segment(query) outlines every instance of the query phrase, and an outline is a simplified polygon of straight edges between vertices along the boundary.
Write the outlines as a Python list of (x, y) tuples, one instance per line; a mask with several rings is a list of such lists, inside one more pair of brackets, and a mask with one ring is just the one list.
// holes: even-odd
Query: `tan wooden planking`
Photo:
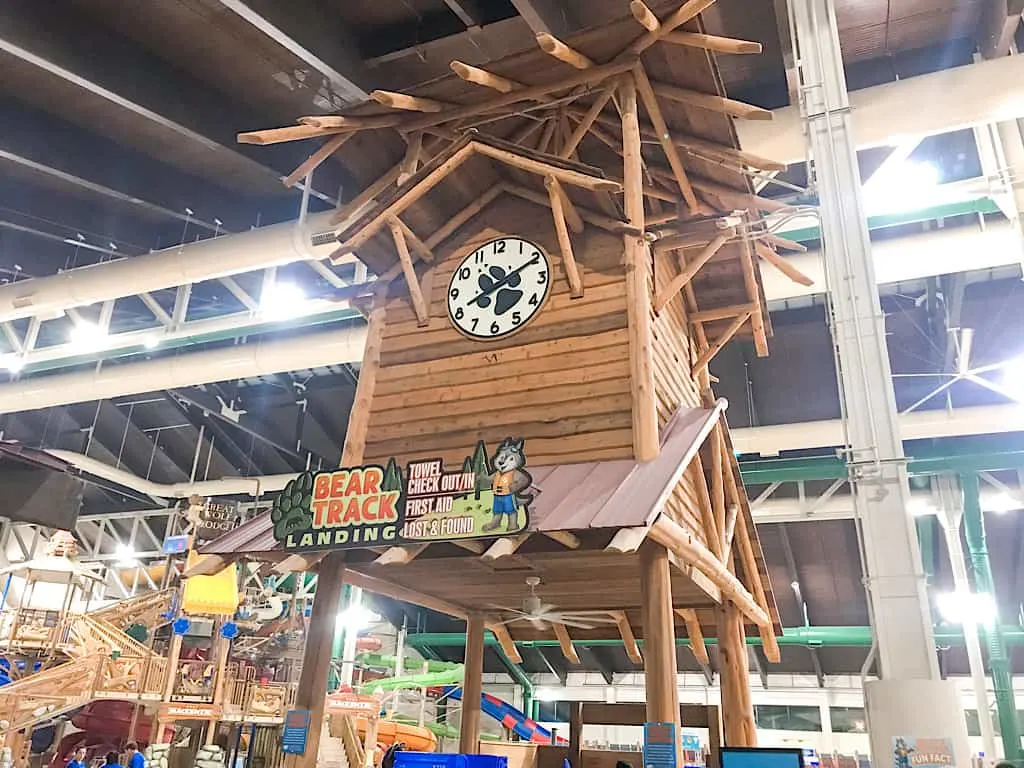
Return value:
[[(501, 368), (509, 376), (535, 372), (539, 366), (548, 371), (574, 367), (583, 361), (579, 356), (586, 356), (599, 349), (602, 360), (626, 359), (625, 345), (628, 339), (624, 329), (585, 337), (568, 337), (500, 350), (485, 349), (479, 352), (422, 363), (382, 367), (378, 374), (376, 393), (380, 395), (392, 394), (422, 388), (418, 384), (426, 379), (430, 382), (427, 386), (444, 386), (488, 380), (495, 376), (485, 368)], [(479, 374), (471, 378), (465, 378), (475, 373)]]
[(627, 380), (626, 392), (566, 401), (562, 400), (540, 404), (535, 393), (525, 393), (532, 396), (533, 402), (522, 402), (523, 398), (517, 398), (517, 406), (505, 404), (503, 395), (492, 396), (489, 406), (478, 407), (472, 412), (467, 412), (458, 400), (448, 404), (448, 414), (436, 415), (432, 418), (421, 418), (418, 408), (405, 409), (406, 418), (386, 424), (376, 423), (371, 415), (371, 432), (377, 441), (419, 436), (428, 443), (435, 434), (458, 429), (472, 434), (485, 428), (503, 427), (516, 434), (522, 431), (521, 424), (562, 423), (569, 419), (598, 417), (630, 412)]
[(628, 369), (623, 365), (621, 370), (612, 369), (607, 379), (590, 383), (576, 383), (563, 387), (551, 387), (550, 392), (546, 392), (542, 404), (538, 404), (538, 394), (532, 390), (517, 390), (511, 381), (512, 386), (501, 386), (506, 383), (501, 380), (485, 383), (491, 392), (485, 396), (471, 399), (454, 398), (446, 402), (426, 401), (420, 396), (411, 404), (385, 410), (379, 407), (374, 408), (370, 421), (371, 429), (380, 434), (379, 430), (391, 425), (451, 418), (454, 407), (460, 415), (480, 413), (494, 414), (496, 402), (494, 390), (502, 391), (500, 406), (502, 410), (526, 408), (534, 418), (552, 408), (581, 407), (580, 401), (601, 400), (600, 405), (593, 403), (587, 407), (607, 407), (607, 402), (616, 401), (618, 395), (629, 393)]

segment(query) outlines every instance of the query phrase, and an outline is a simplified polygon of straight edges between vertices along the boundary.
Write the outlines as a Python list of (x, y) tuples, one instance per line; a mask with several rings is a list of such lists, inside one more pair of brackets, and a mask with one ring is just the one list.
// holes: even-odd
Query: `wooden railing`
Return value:
[(364, 745), (358, 734), (354, 718), (346, 715), (332, 715), (332, 722), (338, 722), (349, 768), (360, 768), (364, 765), (365, 759)]
[(131, 598), (115, 602), (108, 606), (89, 613), (90, 616), (108, 623), (123, 631), (136, 622), (152, 629), (168, 621), (161, 616), (170, 610), (177, 588), (171, 588), (147, 593)]

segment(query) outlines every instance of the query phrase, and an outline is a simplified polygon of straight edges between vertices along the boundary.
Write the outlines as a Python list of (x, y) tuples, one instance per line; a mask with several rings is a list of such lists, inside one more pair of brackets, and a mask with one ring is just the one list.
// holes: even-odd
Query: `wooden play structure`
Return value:
[[(510, 659), (519, 660), (516, 641), (555, 636), (570, 663), (579, 663), (573, 640), (620, 638), (647, 678), (646, 720), (679, 724), (675, 634), (687, 633), (694, 655), (707, 662), (706, 636), (717, 637), (725, 743), (756, 744), (744, 635), (756, 631), (769, 661), (779, 660), (777, 613), (726, 425), (726, 403), (713, 397), (708, 364), (731, 338), (746, 338), (764, 356), (771, 333), (756, 261), (761, 259), (803, 282), (775, 250), (796, 247), (772, 234), (760, 215), (779, 206), (754, 194), (751, 178), (780, 165), (738, 149), (732, 119), (769, 119), (770, 113), (723, 96), (713, 54), (754, 52), (756, 44), (707, 35), (698, 16), (714, 0), (689, 0), (661, 17), (634, 0), (631, 18), (565, 41), (541, 34), (537, 49), (482, 68), (453, 60), (452, 75), (409, 93), (373, 92), (374, 103), (339, 115), (304, 117), (294, 126), (242, 134), (239, 141), (261, 144), (323, 137), (325, 143), (285, 181), (294, 185), (333, 153), (365, 188), (337, 212), (337, 262), (362, 261), (371, 278), (336, 292), (366, 313), (369, 331), (339, 471), (299, 476), (281, 495), (273, 510), (208, 545), (188, 573), (214, 573), (243, 554), (286, 571), (319, 571), (296, 706), (324, 718), (326, 669), (343, 582), (467, 620), (464, 701), (479, 699), (485, 632), (491, 630)], [(478, 749), (479, 711), (463, 708), (460, 751)], [(313, 727), (300, 767), (315, 765), (320, 731)]]

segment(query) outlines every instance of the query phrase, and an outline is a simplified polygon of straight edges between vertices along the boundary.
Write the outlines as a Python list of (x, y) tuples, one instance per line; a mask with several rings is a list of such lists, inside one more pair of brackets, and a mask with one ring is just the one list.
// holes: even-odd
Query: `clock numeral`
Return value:
[(538, 273), (538, 284), (544, 284), (547, 279), (547, 273), (543, 271)]
[(459, 295), (459, 291), (457, 287), (452, 287), (450, 291), (450, 298), (453, 300), (457, 299)]
[(460, 279), (465, 280), (470, 278), (471, 272), (470, 268), (467, 266), (463, 266), (458, 273)]
[(513, 324), (517, 325), (522, 322), (521, 313), (517, 311), (512, 313), (512, 320)]
[(479, 320), (478, 318), (472, 318), (471, 321), (471, 329), (472, 331), (476, 331)]
[(529, 300), (528, 303), (532, 306), (537, 306), (538, 304), (538, 298), (537, 294), (533, 294)]
[(500, 326), (496, 321), (491, 323), (490, 330), (491, 334), (498, 334), (500, 331)]
[(494, 253), (499, 254), (505, 253), (506, 247), (506, 241), (502, 240), (497, 240), (494, 245)]
[(458, 307), (455, 312), (454, 317), (457, 321), (463, 319), (464, 315), (464, 311), (462, 307)]
[(484, 263), (484, 255), (482, 250), (478, 250), (474, 255), (474, 263), (479, 264)]

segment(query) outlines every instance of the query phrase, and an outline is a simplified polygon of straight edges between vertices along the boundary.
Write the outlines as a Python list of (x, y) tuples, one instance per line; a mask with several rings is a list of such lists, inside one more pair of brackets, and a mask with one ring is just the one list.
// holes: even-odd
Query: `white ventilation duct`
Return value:
[[(903, 441), (931, 438), (1024, 431), (1024, 405), (1013, 403), (1002, 405), (958, 408), (951, 410), (914, 411), (897, 417)], [(738, 453), (774, 456), (783, 451), (843, 446), (844, 442), (842, 423), (839, 419), (736, 429), (731, 431), (734, 447)]]
[[(1022, 246), (1019, 231), (1007, 220), (986, 222), (984, 229), (968, 226), (934, 230), (899, 238), (882, 239), (871, 243), (877, 283), (883, 285), (970, 270), (981, 270), (1022, 263)], [(761, 263), (761, 271), (766, 299), (771, 302), (824, 293), (825, 281), (823, 262), (819, 250), (800, 254), (786, 254), (787, 261), (815, 281), (811, 286), (798, 285), (769, 265)]]
[[(838, 493), (826, 499), (808, 497), (802, 500), (798, 498), (780, 498), (770, 497), (752, 505), (751, 511), (755, 523), (790, 522), (811, 522), (821, 520), (850, 519), (855, 517), (853, 498), (847, 494)], [(1018, 495), (1008, 498), (1006, 494), (989, 486), (981, 488), (981, 506), (984, 511), (1005, 512), (1013, 508), (1024, 508), (1024, 503)], [(915, 517), (934, 515), (937, 511), (936, 501), (931, 491), (912, 490), (908, 512)]]
[[(972, 126), (1024, 117), (1024, 57), (1018, 55), (997, 58), (851, 92), (852, 130), (858, 149), (889, 144), (898, 138), (939, 134)], [(791, 163), (805, 161), (807, 153), (799, 107), (793, 105), (773, 111), (773, 121), (735, 121), (742, 149), (782, 162)]]
[(187, 498), (192, 495), (207, 496), (244, 495), (256, 497), (268, 492), (281, 491), (296, 474), (290, 474), (255, 477), (227, 477), (215, 480), (166, 484), (153, 482), (89, 456), (71, 451), (57, 450), (47, 450), (49, 454), (68, 463), (88, 474), (132, 489), (155, 499)]
[(157, 251), (135, 257), (116, 260), (74, 269), (51, 276), (19, 281), (0, 286), (0, 322), (35, 316), (45, 319), (59, 317), (66, 309), (89, 305), (129, 295), (156, 291), (305, 260), (323, 260), (336, 249), (335, 228), (329, 221), (332, 211), (309, 216), (304, 222), (288, 222)]
[(0, 413), (10, 413), (147, 392), (360, 361), (365, 341), (365, 326), (306, 333), (300, 340), (289, 338), (250, 342), (242, 345), (156, 358), (142, 362), (105, 366), (86, 371), (28, 378), (0, 386)]

